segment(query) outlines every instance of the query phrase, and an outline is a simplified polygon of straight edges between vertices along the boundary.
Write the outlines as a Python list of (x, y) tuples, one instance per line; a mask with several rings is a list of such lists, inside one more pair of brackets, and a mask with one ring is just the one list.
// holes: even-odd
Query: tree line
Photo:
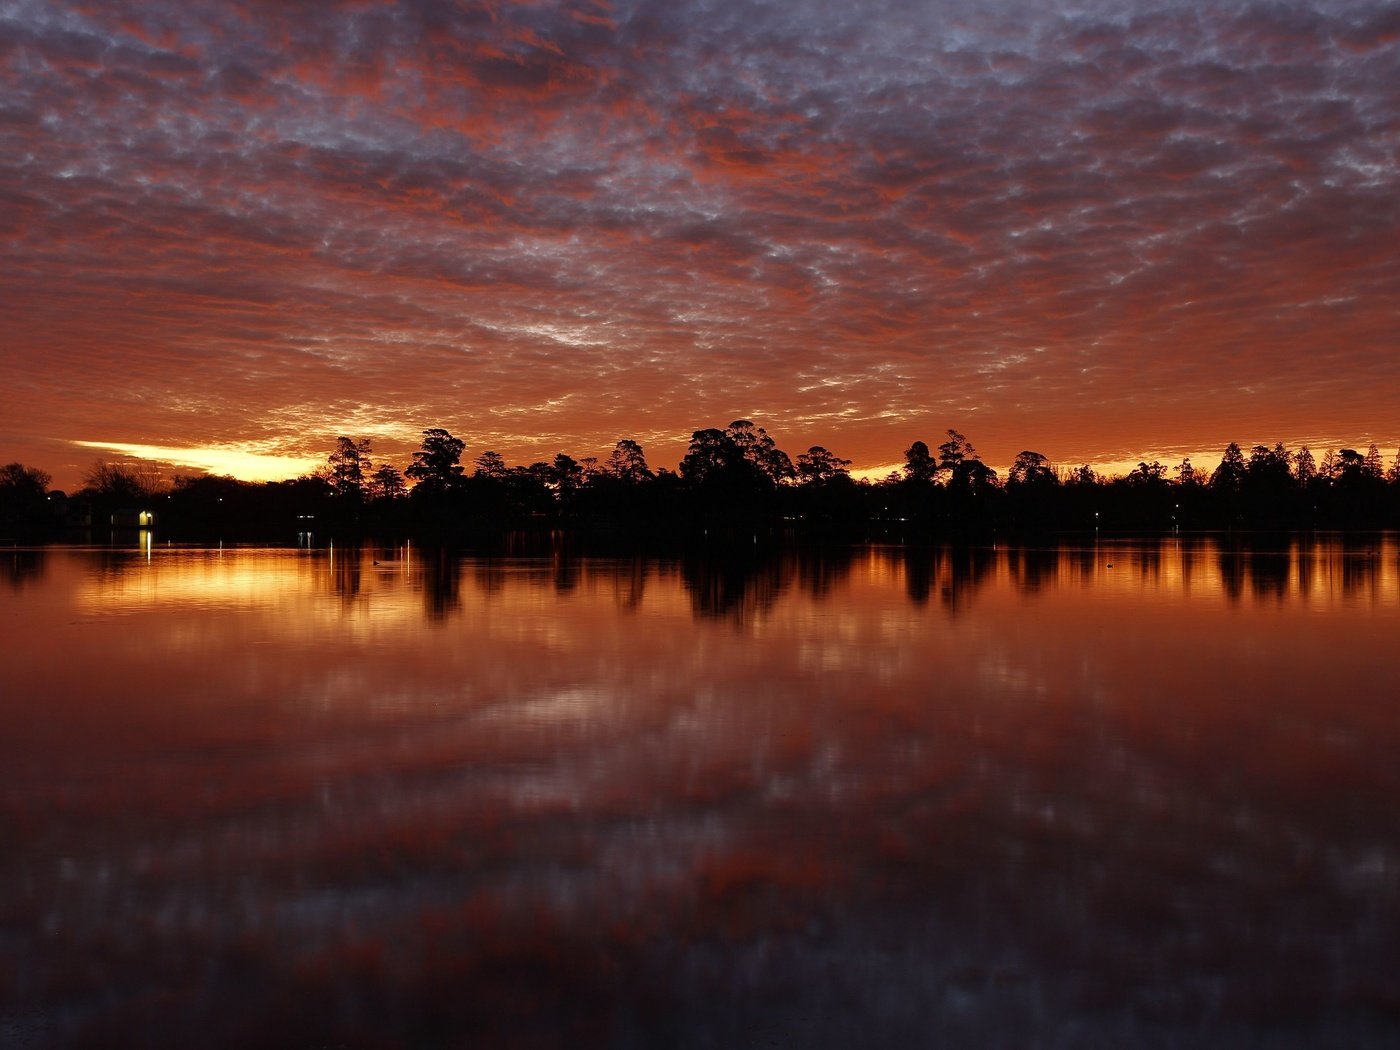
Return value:
[(444, 540), (524, 528), (566, 529), (607, 535), (771, 535), (777, 531), (849, 533), (898, 537), (920, 534), (1109, 530), (1363, 528), (1394, 527), (1400, 520), (1400, 450), (1387, 468), (1378, 448), (1328, 450), (1319, 462), (1308, 448), (1256, 445), (1247, 452), (1232, 441), (1212, 470), (1144, 461), (1125, 475), (1106, 478), (1087, 465), (1061, 469), (1040, 452), (1022, 450), (1003, 477), (982, 461), (968, 437), (951, 428), (935, 448), (916, 440), (905, 450), (903, 467), (878, 481), (851, 478), (849, 461), (820, 445), (790, 458), (763, 428), (741, 418), (724, 427), (696, 430), (676, 470), (651, 468), (638, 441), (620, 439), (605, 459), (556, 457), (513, 467), (497, 452), (485, 449), (466, 464), (466, 444), (444, 428), (429, 428), (404, 468), (376, 459), (370, 440), (341, 436), (317, 472), (284, 482), (252, 483), (218, 475), (178, 476), (167, 482), (153, 464), (94, 463), (75, 497), (49, 491), (49, 475), (14, 462), (0, 470), (0, 537), (50, 536), (65, 525), (123, 523), (122, 508), (152, 508), (163, 532), (273, 539), (292, 531), (324, 538), (334, 534), (419, 535)]

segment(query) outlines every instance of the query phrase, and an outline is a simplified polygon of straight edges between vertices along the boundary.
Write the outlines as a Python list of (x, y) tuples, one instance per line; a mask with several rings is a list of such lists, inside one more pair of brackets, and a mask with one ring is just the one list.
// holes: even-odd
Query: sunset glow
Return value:
[(277, 480), (311, 472), (321, 465), (324, 457), (301, 457), (269, 454), (237, 447), (181, 448), (139, 444), (74, 441), (76, 447), (94, 449), (98, 452), (168, 464), (176, 469), (191, 468), (195, 471), (232, 476), (251, 481)]
[(0, 457), (40, 465), (70, 489), (96, 456), (134, 456), (252, 479), (293, 476), (323, 461), (339, 433), (372, 439), (377, 457), (405, 464), (424, 427), (444, 426), (467, 442), (466, 461), (491, 448), (511, 461), (605, 454), (620, 437), (640, 441), (652, 465), (675, 467), (692, 430), (750, 417), (793, 454), (820, 443), (880, 477), (910, 444), (958, 427), (998, 467), (1029, 447), (1061, 466), (1194, 458), (1209, 468), (1226, 442), (1394, 449), (1400, 440), (1400, 10), (1376, 0), (1310, 0), (1288, 4), (1107, 3), (695, 2), (434, 3), (0, 0)]

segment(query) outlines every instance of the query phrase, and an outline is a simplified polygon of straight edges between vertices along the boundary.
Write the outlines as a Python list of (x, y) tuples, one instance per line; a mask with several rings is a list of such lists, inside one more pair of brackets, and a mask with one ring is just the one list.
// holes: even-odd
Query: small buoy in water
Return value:
[(1107, 563), (1107, 567), (1110, 568), (1114, 567), (1113, 566), (1113, 563)]

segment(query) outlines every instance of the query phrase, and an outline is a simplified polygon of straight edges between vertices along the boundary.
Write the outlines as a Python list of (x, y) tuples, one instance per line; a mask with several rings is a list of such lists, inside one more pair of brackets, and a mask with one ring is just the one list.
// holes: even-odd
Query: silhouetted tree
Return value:
[(954, 431), (949, 431), (950, 440), (940, 447), (940, 468), (951, 472), (944, 491), (941, 509), (935, 508), (937, 518), (944, 527), (963, 532), (988, 528), (998, 520), (1004, 494), (997, 473), (982, 462), (965, 438)]
[(449, 491), (463, 474), (463, 468), (460, 464), (460, 458), (466, 444), (442, 428), (431, 428), (423, 431), (424, 438), (420, 450), (414, 453), (412, 463), (404, 472), (407, 477), (414, 480), (418, 488), (429, 494)]
[(568, 455), (561, 453), (556, 455), (550, 465), (548, 475), (550, 486), (555, 492), (560, 503), (566, 507), (571, 505), (578, 490), (583, 486), (585, 479), (585, 472), (578, 462)]
[(638, 483), (651, 479), (652, 473), (648, 467), (642, 447), (636, 441), (629, 439), (621, 439), (616, 444), (603, 468), (607, 476), (627, 483)]
[(476, 468), (473, 476), (477, 478), (502, 479), (508, 474), (508, 467), (503, 457), (497, 452), (488, 450), (480, 454), (475, 460)]
[(374, 470), (369, 483), (369, 492), (374, 499), (382, 501), (393, 501), (405, 495), (406, 487), (402, 473), (392, 464), (382, 463)]
[(775, 485), (794, 477), (794, 468), (787, 454), (778, 448), (773, 438), (762, 427), (757, 427), (749, 420), (743, 419), (732, 421), (725, 433), (741, 451), (745, 459), (756, 467), (762, 475)]
[(688, 450), (680, 465), (680, 475), (684, 483), (683, 512), (694, 522), (703, 522), (707, 535), (737, 537), (739, 533), (757, 527), (759, 521), (775, 513), (776, 484), (753, 459), (748, 457), (728, 433), (713, 428), (694, 432)]
[(1385, 472), (1382, 458), (1377, 446), (1373, 442), (1369, 447), (1364, 460), (1364, 470), (1368, 476), (1379, 479), (1383, 477)]
[(1106, 490), (1103, 479), (1089, 465), (1085, 464), (1069, 471), (1065, 477), (1060, 491), (1062, 503), (1063, 523), (1079, 528), (1098, 528), (1102, 523), (1100, 516), (1105, 504), (1104, 498)]
[(512, 512), (532, 517), (543, 517), (558, 509), (558, 500), (556, 496), (556, 473), (552, 463), (538, 461), (529, 465), (512, 467), (505, 479)]
[(53, 530), (58, 523), (48, 500), (48, 488), (52, 476), (37, 468), (27, 467), (15, 461), (0, 467), (0, 532), (8, 536), (22, 535), (28, 537), (40, 536)]
[(329, 470), (327, 479), (335, 496), (344, 501), (357, 501), (363, 497), (367, 485), (366, 476), (371, 467), (371, 445), (369, 439), (353, 440), (342, 435), (337, 440), (336, 448), (327, 459)]
[(1022, 529), (1042, 529), (1058, 525), (1065, 513), (1065, 502), (1058, 477), (1044, 454), (1030, 450), (1023, 450), (1014, 460), (1008, 472), (1006, 491), (1011, 523)]
[(1261, 528), (1279, 525), (1292, 519), (1298, 512), (1298, 487), (1292, 474), (1293, 456), (1279, 441), (1272, 448), (1262, 444), (1253, 445), (1247, 465), (1244, 487), (1246, 509), (1253, 523)]
[(1039, 486), (1055, 483), (1056, 479), (1047, 457), (1037, 452), (1026, 450), (1019, 453), (1008, 471), (1008, 485), (1019, 486)]
[(1129, 486), (1142, 487), (1160, 487), (1166, 485), (1167, 467), (1155, 460), (1150, 463), (1142, 461), (1126, 476), (1125, 481)]
[(1221, 461), (1213, 473), (1211, 479), (1211, 486), (1214, 490), (1224, 493), (1235, 493), (1240, 491), (1247, 473), (1247, 466), (1242, 452), (1238, 443), (1230, 442), (1223, 453)]
[(1307, 488), (1317, 475), (1317, 468), (1315, 460), (1308, 447), (1304, 445), (1299, 449), (1294, 458), (1293, 469), (1295, 480), (1300, 487)]
[(796, 472), (798, 482), (803, 485), (814, 485), (826, 484), (842, 478), (849, 480), (849, 468), (851, 461), (840, 458), (823, 447), (814, 445), (797, 457)]
[(20, 462), (12, 462), (0, 468), (0, 498), (7, 500), (16, 500), (29, 501), (45, 499), (52, 476), (41, 469), (23, 466)]
[(965, 436), (953, 429), (948, 429), (947, 440), (939, 446), (938, 470), (943, 471), (956, 472), (957, 468), (966, 461), (978, 459), (977, 453)]
[(729, 475), (742, 474), (746, 459), (743, 451), (728, 433), (712, 428), (694, 432), (688, 449), (679, 466), (680, 476), (688, 482), (703, 483)]
[(1330, 472), (1335, 481), (1354, 481), (1370, 475), (1367, 469), (1366, 457), (1356, 450), (1344, 447), (1337, 452)]
[(1183, 488), (1202, 485), (1206, 481), (1203, 472), (1196, 470), (1192, 465), (1189, 457), (1185, 457), (1176, 468), (1177, 477), (1175, 482)]
[(85, 491), (111, 506), (145, 501), (160, 493), (165, 486), (159, 468), (149, 463), (127, 463), (115, 464), (99, 459), (84, 474)]
[(1248, 478), (1253, 482), (1263, 481), (1276, 484), (1282, 481), (1287, 481), (1291, 476), (1292, 455), (1280, 441), (1271, 448), (1263, 445), (1254, 445), (1247, 465)]
[(1379, 524), (1384, 502), (1382, 494), (1385, 485), (1383, 472), (1379, 472), (1380, 455), (1363, 454), (1354, 449), (1344, 448), (1337, 452), (1331, 473), (1330, 490), (1326, 503), (1332, 523), (1349, 527), (1373, 526)]
[(904, 476), (906, 480), (917, 483), (932, 483), (936, 477), (938, 466), (932, 457), (928, 447), (923, 441), (915, 441), (905, 453)]
[(995, 471), (977, 459), (973, 458), (964, 460), (952, 468), (952, 474), (948, 483), (949, 492), (982, 493), (999, 486), (999, 478)]

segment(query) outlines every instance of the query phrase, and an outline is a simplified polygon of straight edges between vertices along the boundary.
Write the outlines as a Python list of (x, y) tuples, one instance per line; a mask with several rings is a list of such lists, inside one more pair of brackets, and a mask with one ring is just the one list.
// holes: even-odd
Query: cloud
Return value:
[[(276, 439), (309, 456), (355, 421), (405, 459), (422, 426), (445, 425), (517, 460), (601, 451), (626, 434), (674, 435), (648, 453), (659, 464), (679, 457), (690, 429), (753, 414), (790, 449), (821, 443), (861, 465), (887, 463), (912, 441), (958, 425), (994, 460), (1031, 445), (1067, 462), (1109, 451), (1359, 434), (1391, 442), (1400, 300), (1397, 27), (1382, 3), (1245, 4), (1217, 13), (1189, 4), (861, 4), (738, 2), (507, 4), (41, 3), (0, 3), (0, 318), (7, 333), (0, 378), (9, 459), (35, 434), (178, 447)], [(563, 404), (532, 440), (519, 415), (543, 403)]]

